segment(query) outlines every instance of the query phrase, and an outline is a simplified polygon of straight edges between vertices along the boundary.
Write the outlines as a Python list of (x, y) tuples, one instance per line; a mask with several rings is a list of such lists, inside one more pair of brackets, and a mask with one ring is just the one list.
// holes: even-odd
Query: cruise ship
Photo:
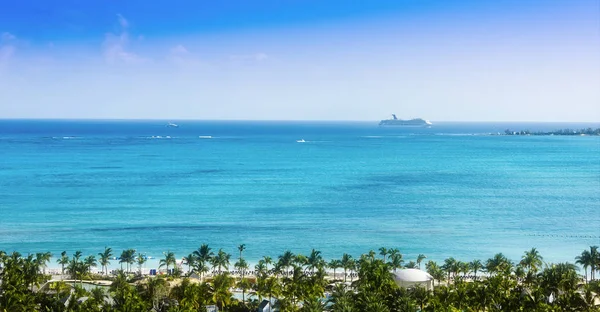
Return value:
[(398, 119), (396, 115), (392, 114), (393, 119), (389, 119), (381, 120), (379, 124), (381, 126), (421, 126), (428, 127), (432, 125), (430, 121), (419, 118), (418, 118), (407, 120)]

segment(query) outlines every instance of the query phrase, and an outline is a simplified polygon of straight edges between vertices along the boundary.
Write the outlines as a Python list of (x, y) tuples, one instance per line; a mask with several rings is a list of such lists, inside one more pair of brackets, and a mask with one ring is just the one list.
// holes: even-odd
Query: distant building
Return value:
[(217, 306), (215, 305), (209, 305), (207, 306), (206, 307), (206, 312), (217, 312), (219, 311)]
[(280, 310), (274, 307), (274, 303), (267, 300), (263, 300), (259, 305), (257, 312), (277, 312)]
[(393, 273), (394, 277), (394, 280), (398, 286), (405, 288), (411, 288), (417, 286), (424, 287), (429, 290), (433, 290), (433, 277), (428, 273), (424, 271), (417, 269), (403, 269)]

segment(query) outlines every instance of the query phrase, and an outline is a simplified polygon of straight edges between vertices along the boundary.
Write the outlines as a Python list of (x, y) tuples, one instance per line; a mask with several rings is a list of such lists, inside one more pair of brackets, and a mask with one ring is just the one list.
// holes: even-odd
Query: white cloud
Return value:
[(112, 64), (122, 63), (129, 64), (137, 64), (146, 62), (149, 60), (142, 57), (128, 49), (130, 44), (129, 35), (127, 31), (129, 24), (127, 20), (121, 15), (117, 13), (119, 24), (121, 28), (117, 34), (111, 33), (106, 34), (103, 44), (103, 51), (104, 57), (107, 63)]
[(7, 42), (16, 39), (16, 36), (8, 32), (3, 32), (1, 36), (0, 37), (0, 42)]
[(190, 67), (195, 66), (202, 65), (202, 62), (196, 57), (183, 45), (179, 44), (179, 45), (175, 46), (170, 49), (168, 54), (167, 59), (171, 63), (181, 67)]
[(4, 46), (0, 46), (0, 65), (7, 63), (10, 58), (14, 55), (15, 50), (16, 50), (14, 46), (8, 45)]
[(119, 23), (123, 30), (127, 29), (129, 26), (129, 24), (128, 20), (124, 18), (121, 14), (117, 14), (117, 16)]
[(267, 59), (268, 57), (268, 55), (264, 53), (258, 53), (254, 55), (254, 58), (258, 61), (262, 61)]
[(3, 66), (8, 63), (9, 59), (13, 56), (16, 50), (16, 48), (11, 42), (15, 40), (16, 38), (17, 37), (8, 32), (3, 32), (0, 37), (0, 66)]
[(177, 55), (184, 54), (189, 54), (189, 51), (182, 45), (178, 45), (174, 47), (170, 49), (170, 51), (173, 56), (173, 54)]

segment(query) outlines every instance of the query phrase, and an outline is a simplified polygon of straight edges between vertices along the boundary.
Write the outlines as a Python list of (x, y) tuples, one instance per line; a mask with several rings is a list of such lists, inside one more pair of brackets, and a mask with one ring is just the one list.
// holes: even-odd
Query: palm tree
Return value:
[(396, 272), (397, 269), (402, 267), (403, 262), (404, 262), (402, 254), (398, 253), (391, 253), (389, 259), (388, 265)]
[(126, 250), (126, 262), (128, 266), (128, 271), (132, 270), (131, 269), (131, 265), (135, 263), (135, 256), (136, 250), (134, 249), (130, 249)]
[(213, 267), (218, 267), (218, 272), (221, 273), (221, 268), (224, 267), (228, 269), (230, 262), (229, 258), (230, 259), (231, 255), (225, 252), (221, 249), (220, 248), (216, 256), (212, 259), (212, 263)]
[(110, 263), (109, 259), (113, 256), (112, 251), (112, 249), (106, 246), (104, 252), (98, 253), (100, 265), (101, 265), (104, 273), (105, 270), (105, 274), (108, 274), (107, 269), (107, 268)]
[(325, 311), (326, 306), (325, 305), (319, 298), (310, 298), (304, 302), (302, 307), (299, 312), (321, 312)]
[(136, 258), (136, 261), (138, 265), (139, 270), (139, 274), (142, 275), (142, 268), (143, 264), (147, 261), (147, 257), (144, 255), (140, 253), (139, 252)]
[(372, 261), (376, 260), (375, 259), (375, 255), (376, 255), (375, 251), (371, 250), (370, 250), (367, 254), (366, 256)]
[(159, 261), (159, 268), (166, 266), (167, 274), (169, 274), (169, 265), (176, 265), (176, 260), (174, 252), (169, 251), (163, 253), (164, 257), (164, 258)]
[(201, 281), (203, 281), (204, 274), (208, 272), (209, 270), (209, 268), (208, 263), (201, 261), (199, 261), (196, 257), (196, 262), (195, 264), (194, 271), (200, 274)]
[(292, 265), (292, 267), (295, 263), (295, 265), (300, 266), (304, 266), (308, 264), (308, 258), (305, 256), (301, 254), (297, 254), (294, 258), (293, 256)]
[(348, 254), (344, 253), (341, 260), (341, 265), (344, 270), (344, 282), (346, 282), (347, 278), (347, 270), (352, 268), (353, 262), (352, 256), (351, 256)]
[(135, 261), (135, 249), (126, 249), (128, 250), (123, 250), (120, 256), (120, 257), (119, 263), (121, 263), (121, 271), (122, 269), (122, 264), (125, 263), (126, 265), (126, 271), (129, 272), (131, 268), (130, 265), (134, 263)]
[(214, 254), (208, 244), (202, 244), (197, 250), (193, 252), (193, 253), (196, 258), (196, 270), (201, 276), (201, 280), (202, 278), (204, 273), (208, 272), (208, 264), (212, 262), (212, 258)]
[[(128, 250), (123, 250), (119, 258), (119, 262), (121, 265), (121, 270), (123, 270), (123, 263), (128, 263)], [(127, 265), (126, 267), (126, 271), (128, 271), (127, 269)]]
[(483, 265), (481, 261), (477, 259), (472, 261), (469, 264), (470, 269), (474, 274), (474, 278), (476, 281), (477, 277), (477, 272), (482, 270), (483, 269)]
[(238, 260), (234, 265), (235, 268), (240, 271), (241, 278), (243, 279), (246, 271), (247, 271), (248, 267), (249, 267), (248, 264), (245, 259), (241, 258), (243, 259)]
[(87, 270), (87, 271), (91, 271), (91, 268), (97, 266), (97, 262), (95, 256), (93, 255), (89, 255), (89, 256), (85, 258), (83, 262)]
[(341, 261), (336, 259), (332, 259), (327, 265), (330, 269), (333, 269), (333, 278), (335, 281), (336, 273), (336, 269), (340, 267), (341, 267)]
[(237, 285), (238, 288), (242, 289), (242, 303), (246, 304), (245, 303), (245, 296), (246, 290), (251, 289), (252, 285), (248, 279), (246, 278), (241, 278)]
[(448, 276), (448, 282), (450, 282), (450, 276), (453, 272), (456, 266), (457, 262), (453, 257), (451, 257), (444, 260), (444, 264), (442, 267), (443, 270), (446, 271), (446, 272)]
[(591, 279), (595, 281), (595, 273), (600, 267), (600, 252), (598, 251), (599, 247), (597, 246), (591, 246), (590, 249), (590, 254), (592, 259), (590, 265)]
[(379, 253), (382, 257), (383, 255), (383, 261), (386, 262), (386, 257), (389, 253), (388, 249), (384, 247), (380, 247), (379, 250), (380, 252)]
[(540, 273), (539, 278), (540, 286), (556, 298), (562, 293), (563, 294), (567, 293), (568, 291), (576, 288), (578, 281), (575, 265), (568, 263), (557, 263), (559, 264), (554, 264), (546, 268)]
[(266, 267), (267, 272), (269, 270), (268, 265), (272, 264), (273, 262), (272, 258), (268, 256), (263, 256), (263, 260)]
[(417, 264), (419, 269), (421, 269), (420, 265), (423, 260), (427, 258), (424, 254), (419, 254), (416, 261)]
[(512, 262), (505, 257), (502, 253), (497, 253), (494, 257), (487, 260), (486, 265), (486, 271), (493, 275), (501, 272), (506, 274), (510, 273), (513, 267), (513, 266)]
[(471, 270), (470, 269), (470, 265), (468, 262), (464, 262), (460, 261), (459, 264), (459, 270), (462, 274), (463, 272), (463, 278), (464, 278), (468, 275)]
[(193, 267), (195, 264), (196, 258), (193, 253), (186, 256), (184, 256), (183, 259), (183, 263), (187, 265), (188, 267), (188, 274), (190, 271), (192, 266)]
[[(280, 255), (278, 259), (278, 263), (279, 267), (284, 268), (287, 270), (292, 264), (293, 261), (295, 257), (293, 253), (290, 251), (288, 250), (283, 253), (285, 254)], [(287, 271), (286, 274), (287, 276)]]
[(312, 270), (310, 271), (314, 274), (315, 268), (321, 267), (323, 264), (323, 260), (321, 254), (321, 252), (314, 249), (312, 249), (311, 253), (307, 260), (308, 268)]
[[(39, 277), (39, 267), (36, 259), (33, 254), (29, 254), (23, 261), (21, 264), (21, 273), (23, 276), (26, 285), (30, 287), (33, 292), (33, 286), (38, 283)], [(3, 278), (3, 284), (4, 282), (4, 276)], [(3, 273), (2, 275), (4, 275), (4, 271)], [(3, 295), (3, 297), (5, 296), (7, 295)]]
[(239, 259), (242, 259), (242, 253), (246, 248), (245, 244), (240, 244), (238, 247), (239, 255)]
[(65, 268), (66, 267), (64, 266), (69, 264), (69, 258), (66, 251), (62, 251), (64, 252), (61, 252), (61, 257), (57, 259), (57, 263), (61, 265), (61, 275), (64, 275)]
[(91, 289), (90, 294), (91, 292), (91, 298), (95, 304), (100, 306), (105, 304), (105, 299), (109, 297), (107, 295), (103, 288), (99, 287), (94, 287), (96, 288)]
[(520, 265), (526, 268), (530, 271), (534, 273), (536, 273), (540, 267), (541, 267), (543, 262), (542, 263), (543, 258), (540, 254), (536, 249), (537, 248), (533, 248), (529, 251), (526, 251), (524, 254), (520, 263)]
[(73, 279), (80, 280), (82, 281), (84, 273), (87, 271), (87, 267), (85, 265), (81, 260), (82, 252), (80, 251), (76, 251), (73, 256), (68, 265), (67, 270)]
[(82, 252), (80, 251), (76, 251), (73, 256), (74, 260), (79, 261), (82, 255)]
[(254, 267), (257, 276), (264, 275), (266, 276), (268, 273), (267, 267), (265, 261), (262, 259), (258, 261), (258, 262)]
[(583, 266), (586, 283), (588, 281), (587, 276), (587, 268), (591, 266), (593, 266), (593, 259), (591, 254), (589, 250), (584, 250), (581, 254), (575, 258), (576, 260), (576, 264), (579, 264)]
[(412, 288), (410, 293), (412, 298), (414, 298), (414, 299), (420, 307), (420, 311), (424, 311), (424, 307), (427, 303), (429, 301), (430, 293), (427, 289), (426, 289), (422, 287), (418, 286), (414, 288)]
[(216, 303), (220, 310), (226, 311), (225, 308), (231, 301), (232, 294), (229, 289), (234, 285), (234, 279), (229, 276), (227, 272), (223, 273), (225, 274), (220, 274), (215, 277), (213, 281), (213, 299), (215, 303)]
[(44, 275), (45, 273), (45, 268), (47, 267), (47, 263), (50, 262), (52, 255), (50, 252), (45, 252), (43, 253), (36, 253), (36, 262), (38, 266), (38, 269), (41, 268), (43, 273)]
[(441, 281), (444, 277), (445, 276), (443, 270), (439, 267), (437, 263), (431, 260), (430, 259), (425, 266), (426, 270), (433, 278), (433, 282), (435, 285), (435, 280)]

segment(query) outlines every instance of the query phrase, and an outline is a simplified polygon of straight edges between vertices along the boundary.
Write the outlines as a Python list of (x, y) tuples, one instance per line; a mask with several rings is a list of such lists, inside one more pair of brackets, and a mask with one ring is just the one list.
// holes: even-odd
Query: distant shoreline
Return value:
[(600, 128), (592, 129), (594, 128), (578, 129), (571, 129), (565, 128), (567, 129), (563, 129), (552, 131), (531, 131), (527, 130), (513, 131), (509, 129), (505, 130), (504, 135), (522, 135), (545, 136), (551, 136), (555, 135), (562, 136), (587, 136), (585, 135), (594, 136), (600, 136)]

